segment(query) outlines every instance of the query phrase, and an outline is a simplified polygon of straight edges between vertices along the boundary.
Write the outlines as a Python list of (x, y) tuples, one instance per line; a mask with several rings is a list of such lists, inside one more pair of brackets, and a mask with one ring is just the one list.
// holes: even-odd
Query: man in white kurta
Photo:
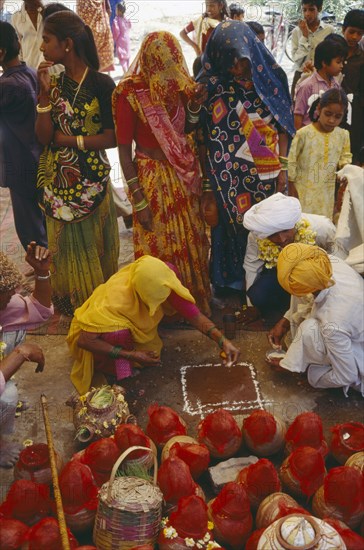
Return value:
[[(28, 0), (28, 2), (24, 1), (19, 11), (15, 12), (11, 19), (11, 23), (17, 32), (21, 46), (21, 59), (25, 62), (27, 66), (37, 70), (39, 64), (44, 60), (43, 53), (39, 50), (42, 43), (43, 22), (42, 13), (43, 6), (41, 0)], [(29, 14), (31, 11), (34, 15), (34, 23)]]
[[(279, 366), (292, 372), (307, 372), (309, 384), (316, 388), (333, 388), (342, 387), (346, 396), (350, 386), (364, 394), (364, 281), (352, 268), (339, 258), (328, 255), (319, 248), (293, 244), (285, 248), (278, 259), (278, 280), (283, 287), (295, 296), (303, 296), (310, 291), (314, 294), (313, 306), (306, 319), (298, 325), (290, 322), (292, 310), (285, 315), (285, 321), (281, 321), (271, 330), (270, 337), (273, 344), (280, 344), (284, 334), (290, 325), (293, 340), (284, 358), (279, 362)], [(326, 255), (329, 272), (325, 281), (322, 277), (322, 259)], [(296, 269), (301, 270), (300, 279), (296, 276)], [(295, 306), (293, 298), (292, 302), (293, 310)], [(321, 254), (319, 260), (317, 254)]]
[[(295, 241), (308, 244), (308, 239), (328, 252), (344, 258), (343, 250), (336, 245), (335, 238), (336, 227), (327, 217), (313, 214), (303, 214), (298, 198), (284, 196), (282, 193), (277, 193), (253, 206), (244, 216), (244, 225), (249, 231), (244, 265), (248, 306), (254, 305), (265, 316), (272, 309), (277, 309), (282, 315), (289, 306), (289, 295), (284, 293), (278, 283), (276, 273), (276, 263), (279, 252), (283, 247)], [(263, 260), (264, 250), (260, 247), (265, 243), (267, 238), (271, 243), (273, 248), (276, 244), (276, 256), (270, 262)]]

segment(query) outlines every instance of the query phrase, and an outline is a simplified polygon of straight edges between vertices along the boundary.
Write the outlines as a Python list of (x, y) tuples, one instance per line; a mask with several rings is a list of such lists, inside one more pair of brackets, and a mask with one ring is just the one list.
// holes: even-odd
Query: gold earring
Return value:
[(65, 51), (68, 52), (70, 51), (69, 48), (66, 48)]

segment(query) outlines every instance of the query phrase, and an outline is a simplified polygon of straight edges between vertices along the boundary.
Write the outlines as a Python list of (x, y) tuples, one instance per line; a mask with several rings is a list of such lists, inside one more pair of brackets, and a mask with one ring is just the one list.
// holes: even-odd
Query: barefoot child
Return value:
[(288, 159), (289, 195), (299, 198), (303, 211), (307, 213), (322, 215), (332, 219), (334, 210), (336, 171), (346, 165), (351, 163), (352, 156), (350, 150), (350, 143), (349, 132), (339, 127), (347, 109), (348, 101), (345, 93), (340, 89), (335, 88), (327, 91), (317, 100), (313, 103), (310, 112), (313, 123), (300, 129), (293, 140)]

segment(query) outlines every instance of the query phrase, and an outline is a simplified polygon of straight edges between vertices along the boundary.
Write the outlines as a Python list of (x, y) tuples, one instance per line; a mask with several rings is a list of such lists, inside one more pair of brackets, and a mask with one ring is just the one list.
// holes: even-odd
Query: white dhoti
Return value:
[(16, 386), (13, 381), (8, 381), (6, 384), (5, 389), (0, 398), (0, 435), (8, 435), (14, 433), (14, 425), (16, 408), (18, 403), (18, 391)]

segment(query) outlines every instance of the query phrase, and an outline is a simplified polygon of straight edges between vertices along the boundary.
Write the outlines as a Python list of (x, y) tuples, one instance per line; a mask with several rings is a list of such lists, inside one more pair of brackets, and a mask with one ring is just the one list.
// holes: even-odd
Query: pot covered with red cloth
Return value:
[(224, 409), (220, 408), (206, 416), (198, 425), (198, 438), (199, 442), (205, 444), (209, 450), (211, 455), (216, 458), (229, 458), (235, 455), (241, 446), (242, 438), (242, 433), (236, 421), (231, 413)]

